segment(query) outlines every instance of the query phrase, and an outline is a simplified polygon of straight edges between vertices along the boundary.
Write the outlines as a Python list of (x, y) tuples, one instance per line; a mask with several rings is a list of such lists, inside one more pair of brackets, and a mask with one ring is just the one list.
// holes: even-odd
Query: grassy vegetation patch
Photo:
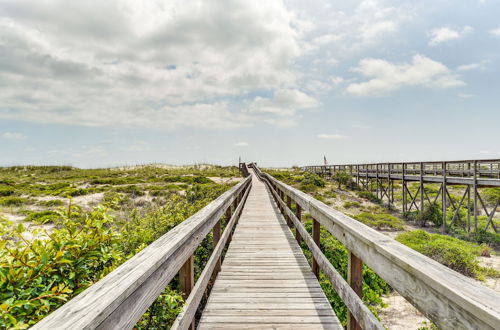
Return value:
[(422, 230), (415, 230), (400, 234), (396, 238), (396, 240), (423, 254), (464, 275), (480, 279), (484, 277), (484, 275), (490, 271), (480, 266), (477, 257), (483, 254), (484, 249), (488, 249), (488, 247), (475, 244), (470, 242), (466, 242), (456, 238), (444, 235), (428, 233)]
[(374, 194), (368, 191), (356, 191), (356, 195), (361, 198), (363, 198), (368, 200), (371, 202), (379, 204), (381, 203), (381, 200)]
[(0, 198), (0, 206), (12, 207), (15, 206), (21, 206), (29, 203), (29, 200), (26, 198), (10, 196), (8, 197), (4, 197)]
[(52, 222), (57, 219), (60, 218), (60, 214), (58, 212), (49, 210), (43, 210), (45, 211), (35, 212), (30, 212), (23, 221), (38, 223), (39, 224), (44, 224), (50, 222)]
[(353, 201), (346, 201), (348, 202), (344, 202), (342, 206), (347, 209), (353, 208), (357, 208), (361, 207), (361, 204), (359, 202)]
[(386, 213), (372, 213), (364, 212), (357, 215), (353, 215), (352, 217), (357, 220), (371, 227), (381, 230), (402, 230), (405, 228), (404, 221), (396, 217)]

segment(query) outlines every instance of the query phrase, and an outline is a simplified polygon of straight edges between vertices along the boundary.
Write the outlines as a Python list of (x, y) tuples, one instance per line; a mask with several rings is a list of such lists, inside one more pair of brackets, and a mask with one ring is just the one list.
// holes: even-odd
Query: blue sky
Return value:
[(500, 158), (500, 2), (492, 0), (460, 1), (234, 1), (131, 1), (0, 0), (0, 165), (25, 164), (66, 164), (84, 167), (96, 167), (157, 162), (173, 164), (213, 163), (234, 164), (239, 158), (269, 166), (285, 166), (321, 163), (325, 154), (330, 163), (461, 159), (470, 158)]

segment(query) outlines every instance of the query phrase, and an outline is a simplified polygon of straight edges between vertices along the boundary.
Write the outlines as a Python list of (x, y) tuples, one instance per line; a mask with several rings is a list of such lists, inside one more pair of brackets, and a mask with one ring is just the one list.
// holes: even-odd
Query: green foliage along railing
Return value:
[[(251, 184), (251, 178), (246, 178), (188, 219), (182, 222), (146, 247), (140, 245), (135, 247), (142, 250), (117, 268), (107, 275), (97, 272), (104, 277), (35, 325), (32, 329), (49, 329), (88, 328), (117, 329), (132, 328), (148, 308), (163, 291), (167, 285), (177, 273), (181, 271), (181, 286), (188, 295), (191, 288), (185, 286), (191, 284), (189, 279), (193, 277), (194, 268), (188, 266), (193, 263), (193, 253), (209, 232), (219, 223), (221, 216), (233, 208), (237, 209), (236, 205), (243, 203), (243, 195), (249, 188)], [(94, 267), (107, 267), (106, 260), (96, 259), (91, 255), (86, 255), (82, 263), (90, 264)], [(131, 251), (135, 245), (132, 240), (140, 233), (129, 232), (131, 241)], [(74, 280), (70, 273), (62, 272), (59, 276), (63, 276), (69, 281)], [(76, 229), (70, 233), (77, 233), (81, 228)], [(110, 255), (108, 262), (116, 256)], [(112, 240), (113, 236), (102, 238)], [(89, 277), (94, 274), (89, 270)], [(62, 265), (67, 261), (61, 261)], [(147, 235), (145, 231), (141, 234)]]

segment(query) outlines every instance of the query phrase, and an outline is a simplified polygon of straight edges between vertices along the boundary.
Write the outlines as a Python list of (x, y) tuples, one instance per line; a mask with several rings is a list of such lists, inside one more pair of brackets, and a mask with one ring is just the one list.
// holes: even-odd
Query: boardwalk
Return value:
[(294, 238), (283, 217), (278, 210), (265, 185), (252, 173), (253, 183), (241, 217), (236, 228), (221, 269), (218, 275), (199, 325), (199, 329), (281, 329), (341, 329), (340, 324), (318, 282)]

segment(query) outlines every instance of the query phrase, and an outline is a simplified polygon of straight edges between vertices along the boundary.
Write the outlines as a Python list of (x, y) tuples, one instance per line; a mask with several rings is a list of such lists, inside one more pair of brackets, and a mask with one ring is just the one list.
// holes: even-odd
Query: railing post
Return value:
[(447, 217), (446, 213), (447, 209), (447, 186), (446, 177), (447, 173), (446, 171), (447, 167), (447, 163), (443, 161), (442, 166), (442, 174), (443, 178), (442, 187), (442, 222), (441, 231), (444, 235), (446, 232), (446, 221)]
[[(186, 300), (194, 287), (195, 282), (194, 279), (194, 258), (192, 254), (186, 261), (179, 271), (179, 284), (183, 299)], [(190, 326), (189, 330), (195, 330), (195, 323), (194, 319)]]
[[(363, 282), (362, 271), (362, 262), (359, 258), (349, 251), (348, 258), (348, 282), (350, 286), (357, 295), (361, 298), (362, 296), (362, 286)], [(349, 311), (347, 321), (347, 330), (361, 330), (360, 326), (352, 314)]]
[[(213, 236), (212, 245), (214, 249), (218, 243), (221, 237), (221, 220), (220, 220), (214, 225), (213, 230)], [(214, 277), (221, 269), (221, 257), (219, 257), (215, 267), (214, 270)], [(227, 217), (227, 222), (231, 218), (230, 215), (228, 219)], [(230, 207), (228, 207), (229, 211)], [(227, 215), (227, 211), (226, 209), (226, 213)]]
[[(291, 210), (292, 201), (290, 196), (288, 195), (287, 194), (286, 203), (287, 207)], [(286, 216), (286, 219), (289, 227), (291, 228), (293, 227), (292, 222), (289, 216)]]
[[(296, 203), (296, 216), (300, 223), (301, 219), (302, 209), (298, 203)], [(297, 228), (296, 227), (295, 233), (295, 237), (298, 244), (300, 245), (301, 241), (301, 237), (299, 232)]]
[(424, 166), (423, 162), (420, 162), (420, 218), (421, 226), (424, 226), (426, 221), (426, 219), (424, 219), (424, 183), (423, 179), (424, 173)]
[(474, 232), (477, 233), (477, 219), (478, 215), (477, 190), (477, 160), (474, 160), (473, 165), (473, 198), (474, 208), (473, 206), (474, 214)]
[[(314, 219), (312, 221), (313, 226), (312, 231), (312, 236), (313, 240), (318, 247), (320, 247), (320, 223)], [(313, 256), (312, 266), (312, 270), (316, 277), (319, 279), (319, 273), (320, 269), (318, 263), (314, 258)]]

